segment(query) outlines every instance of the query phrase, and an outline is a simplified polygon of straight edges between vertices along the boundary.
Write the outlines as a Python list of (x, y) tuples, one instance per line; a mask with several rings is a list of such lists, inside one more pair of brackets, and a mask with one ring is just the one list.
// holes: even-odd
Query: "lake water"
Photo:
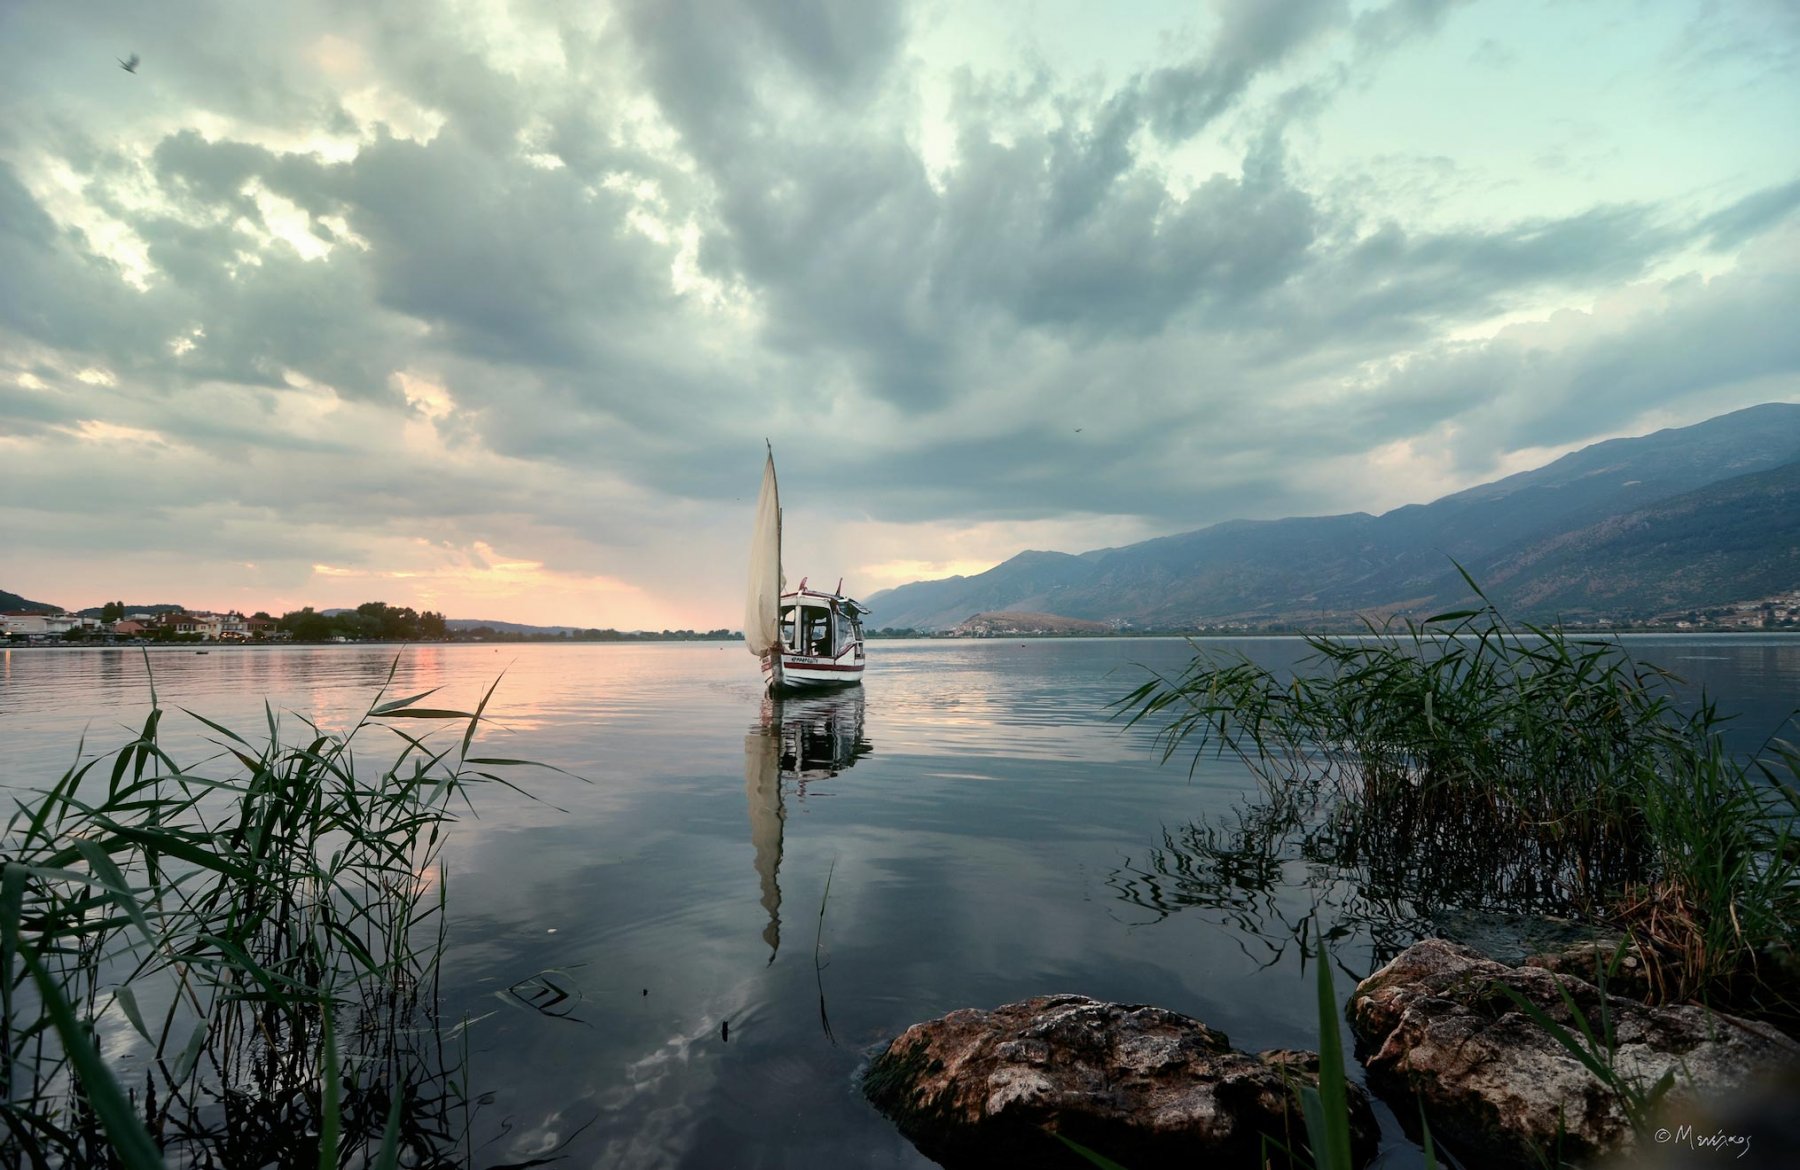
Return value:
[[(865, 685), (828, 697), (771, 703), (742, 644), (430, 646), (160, 650), (149, 655), (173, 755), (186, 760), (216, 751), (183, 706), (259, 739), (264, 703), (342, 731), (394, 670), (390, 698), (442, 686), (432, 705), (472, 706), (497, 678), (484, 754), (535, 759), (585, 778), (529, 773), (536, 802), (496, 789), (483, 792), (445, 850), (450, 923), (440, 991), (443, 1022), (467, 1018), (467, 1077), (475, 1097), (468, 1160), (481, 1167), (561, 1154), (567, 1166), (929, 1166), (856, 1092), (855, 1075), (870, 1046), (942, 1012), (1061, 991), (1164, 1006), (1201, 1018), (1242, 1048), (1317, 1047), (1312, 982), (1295, 935), (1323, 895), (1342, 995), (1405, 938), (1329, 911), (1335, 876), (1291, 858), (1236, 890), (1208, 891), (1187, 879), (1196, 821), (1228, 822), (1252, 786), (1234, 761), (1161, 762), (1149, 728), (1124, 729), (1106, 709), (1154, 670), (1178, 672), (1191, 653), (1180, 639), (873, 642)], [(150, 706), (150, 679), (139, 651), (0, 649), (0, 787), (48, 783), (76, 758), (129, 741)], [(1785, 720), (1800, 695), (1800, 639), (1753, 636), (1628, 638), (1632, 654), (1678, 671), (1737, 713), (1732, 745), (1750, 751)], [(1297, 639), (1208, 639), (1271, 666), (1294, 662), (1306, 649)], [(1384, 1165), (1417, 1165), (1417, 1155), (1384, 1110)]]

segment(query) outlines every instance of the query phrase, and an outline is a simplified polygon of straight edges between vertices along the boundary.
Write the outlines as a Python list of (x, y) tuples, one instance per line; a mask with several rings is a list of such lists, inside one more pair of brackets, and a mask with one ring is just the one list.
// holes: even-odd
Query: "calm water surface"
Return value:
[[(859, 1097), (853, 1079), (869, 1048), (915, 1022), (955, 1009), (1066, 991), (1181, 1010), (1225, 1031), (1239, 1048), (1316, 1047), (1316, 1022), (1295, 933), (1333, 877), (1288, 860), (1244, 890), (1213, 897), (1183, 884), (1181, 843), (1201, 819), (1229, 820), (1251, 787), (1231, 761), (1160, 762), (1149, 731), (1109, 721), (1106, 706), (1155, 670), (1179, 671), (1191, 652), (1182, 640), (1144, 640), (875, 642), (865, 685), (830, 697), (770, 703), (741, 644), (347, 647), (153, 652), (149, 657), (173, 755), (190, 760), (216, 751), (183, 706), (258, 739), (266, 700), (295, 735), (302, 713), (329, 730), (346, 729), (394, 669), (390, 698), (442, 686), (432, 704), (471, 706), (499, 678), (483, 752), (551, 763), (586, 779), (532, 773), (535, 802), (498, 790), (482, 793), (445, 851), (451, 929), (441, 991), (444, 1021), (467, 1018), (468, 1077), (477, 1098), (472, 1164), (486, 1166), (561, 1154), (565, 1166), (930, 1166)], [(73, 761), (128, 741), (149, 710), (151, 678), (138, 651), (0, 650), (0, 787), (47, 783)], [(1675, 669), (1736, 713), (1733, 747), (1749, 751), (1778, 728), (1800, 697), (1800, 638), (1735, 636), (1629, 638), (1634, 655)], [(1338, 919), (1339, 995), (1406, 939)], [(1294, 662), (1306, 649), (1297, 639), (1213, 640), (1273, 667)], [(1385, 1165), (1416, 1166), (1417, 1156), (1386, 1115)], [(1455, 908), (1442, 908), (1438, 929), (1454, 930)]]

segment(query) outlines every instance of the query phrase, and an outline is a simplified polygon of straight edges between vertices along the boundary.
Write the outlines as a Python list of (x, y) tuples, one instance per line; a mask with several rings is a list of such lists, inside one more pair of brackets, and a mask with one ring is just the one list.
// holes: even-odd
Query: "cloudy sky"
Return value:
[(1800, 8), (1786, 0), (1024, 2), (968, 4), (895, 0), (451, 0), (441, 3), (6, 0), (0, 7), (0, 588), (75, 608), (116, 598), (271, 611), (382, 600), (465, 616), (629, 628), (738, 626), (751, 506), (766, 436), (776, 449), (787, 507), (788, 571), (860, 592), (989, 566), (1027, 547), (1082, 551), (1237, 518), (1387, 509), (1523, 469), (1584, 444), (1800, 394)]

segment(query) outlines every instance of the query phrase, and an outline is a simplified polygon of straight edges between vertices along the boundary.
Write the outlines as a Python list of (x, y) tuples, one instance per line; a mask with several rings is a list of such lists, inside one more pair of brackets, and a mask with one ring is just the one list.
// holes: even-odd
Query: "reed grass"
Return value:
[[(471, 754), (493, 687), (472, 711), (424, 706), (431, 692), (388, 700), (389, 679), (349, 732), (332, 736), (305, 719), (295, 740), (265, 703), (267, 736), (261, 744), (191, 711), (221, 751), (196, 765), (179, 764), (161, 746), (164, 712), (155, 699), (138, 737), (112, 752), (77, 763), (46, 789), (18, 799), (0, 837), (0, 1008), (0, 1141), (30, 1166), (157, 1166), (164, 1154), (184, 1164), (224, 1166), (315, 1160), (321, 1165), (424, 1163), (458, 1141), (455, 1080), (435, 1031), (435, 984), (443, 937), (445, 832), (478, 784), (515, 785), (500, 773), (527, 762)], [(103, 1052), (124, 1048), (143, 1056), (143, 1091), (123, 1089)], [(359, 744), (383, 727), (398, 740), (394, 755), (375, 765), (359, 757)], [(446, 725), (461, 732), (449, 741), (411, 729)]]
[(1165, 761), (1184, 749), (1234, 755), (1248, 765), (1268, 797), (1264, 813), (1285, 826), (1304, 824), (1334, 862), (1364, 868), (1375, 898), (1454, 888), (1484, 907), (1573, 914), (1622, 926), (1652, 965), (1655, 999), (1706, 999), (1768, 1018), (1792, 1030), (1800, 1016), (1793, 992), (1794, 940), (1800, 936), (1800, 846), (1794, 834), (1800, 753), (1776, 740), (1755, 763), (1733, 759), (1722, 744), (1723, 719), (1708, 700), (1686, 713), (1675, 704), (1675, 675), (1633, 659), (1615, 643), (1569, 636), (1559, 629), (1511, 625), (1484, 597), (1482, 605), (1356, 639), (1308, 638), (1311, 653), (1294, 677), (1284, 677), (1242, 658), (1201, 649), (1179, 676), (1154, 676), (1115, 705), (1132, 723), (1155, 722)]

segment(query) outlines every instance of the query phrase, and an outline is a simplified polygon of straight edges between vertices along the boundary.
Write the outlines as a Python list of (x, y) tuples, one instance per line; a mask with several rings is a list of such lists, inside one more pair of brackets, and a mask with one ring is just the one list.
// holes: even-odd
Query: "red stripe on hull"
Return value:
[(852, 684), (860, 680), (865, 664), (860, 662), (809, 661), (783, 655), (780, 659), (778, 671), (771, 670), (769, 660), (765, 659), (765, 672), (771, 674), (770, 683), (781, 689)]

